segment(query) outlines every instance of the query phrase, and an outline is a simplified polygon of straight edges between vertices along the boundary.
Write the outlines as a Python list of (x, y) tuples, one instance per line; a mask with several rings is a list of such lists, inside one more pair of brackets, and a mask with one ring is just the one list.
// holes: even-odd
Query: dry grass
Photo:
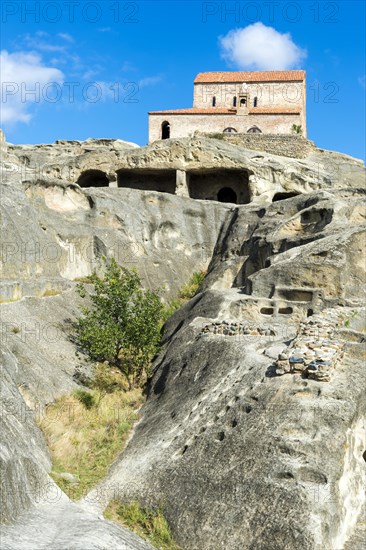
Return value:
[(63, 292), (60, 290), (50, 289), (47, 289), (42, 293), (41, 297), (49, 297), (59, 295)]
[(73, 279), (74, 282), (86, 284), (90, 284), (90, 275), (88, 276), (83, 276), (77, 277)]
[[(74, 395), (63, 397), (47, 407), (40, 421), (40, 426), (46, 438), (53, 462), (51, 475), (66, 494), (71, 498), (75, 500), (82, 497), (106, 475), (109, 467), (123, 448), (129, 432), (138, 416), (137, 411), (143, 400), (141, 388), (126, 392), (121, 390), (105, 395), (98, 405), (88, 410)], [(77, 481), (73, 483), (59, 477), (64, 471), (74, 475)], [(95, 390), (91, 392), (96, 403), (99, 401), (100, 393)]]

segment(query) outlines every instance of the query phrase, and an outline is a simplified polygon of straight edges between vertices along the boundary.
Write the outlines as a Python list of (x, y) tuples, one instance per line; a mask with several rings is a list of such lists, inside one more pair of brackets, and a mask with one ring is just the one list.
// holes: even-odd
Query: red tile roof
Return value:
[[(193, 115), (236, 115), (237, 113), (236, 109), (232, 109), (216, 107), (214, 108), (191, 108), (172, 110), (154, 111), (147, 113), (150, 115), (184, 115), (188, 114)], [(298, 107), (290, 107), (292, 108), (286, 107), (259, 107), (253, 108), (249, 110), (249, 114), (300, 114), (302, 108)]]
[(252, 108), (249, 110), (249, 114), (300, 114), (301, 112), (301, 108), (299, 107), (255, 107), (257, 108)]
[(209, 72), (199, 73), (196, 77), (194, 81), (195, 84), (200, 83), (216, 83), (261, 82), (293, 81), (301, 81), (305, 80), (305, 71), (301, 70), (294, 70), (290, 71), (266, 71), (240, 72)]
[(196, 108), (192, 107), (192, 108), (179, 109), (175, 110), (169, 110), (157, 111), (149, 112), (150, 115), (159, 114), (191, 114), (195, 115), (204, 114), (237, 114), (235, 109), (222, 108), (218, 107), (212, 108)]

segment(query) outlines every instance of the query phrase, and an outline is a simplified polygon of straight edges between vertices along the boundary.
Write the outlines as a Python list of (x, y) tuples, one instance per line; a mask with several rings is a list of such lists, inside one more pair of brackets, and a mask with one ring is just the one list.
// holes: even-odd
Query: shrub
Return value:
[[(95, 271), (89, 278), (89, 282), (94, 286), (94, 293), (89, 296), (93, 307), (82, 307), (82, 315), (74, 325), (76, 340), (81, 350), (89, 356), (93, 361), (102, 362), (106, 361), (120, 370), (126, 378), (130, 389), (141, 384), (148, 375), (151, 360), (158, 350), (160, 339), (160, 332), (163, 316), (163, 306), (157, 293), (142, 288), (141, 281), (136, 271), (121, 268), (113, 258), (107, 266), (103, 277), (98, 276)], [(77, 288), (82, 299), (87, 296), (85, 285), (80, 283)]]
[(291, 129), (294, 134), (298, 134), (298, 135), (302, 134), (302, 126), (300, 125), (293, 124)]
[(74, 392), (74, 395), (79, 401), (81, 403), (85, 406), (85, 408), (89, 410), (95, 405), (95, 401), (93, 396), (91, 393), (84, 390), (79, 389)]

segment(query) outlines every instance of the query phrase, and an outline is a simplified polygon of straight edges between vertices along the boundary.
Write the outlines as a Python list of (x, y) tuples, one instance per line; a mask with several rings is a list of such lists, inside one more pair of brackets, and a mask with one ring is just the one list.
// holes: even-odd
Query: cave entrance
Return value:
[(213, 169), (208, 170), (197, 170), (189, 172), (189, 193), (191, 198), (198, 199), (211, 200), (223, 202), (229, 202), (239, 204), (246, 204), (250, 202), (251, 197), (249, 187), (249, 172), (246, 170), (236, 169), (223, 169), (219, 170)]
[(217, 200), (220, 202), (233, 203), (237, 204), (237, 195), (233, 189), (229, 187), (225, 187), (221, 189), (220, 189), (217, 195)]
[(81, 187), (109, 187), (109, 180), (105, 172), (99, 170), (91, 169), (82, 172), (77, 181), (77, 184)]
[(168, 121), (164, 121), (162, 124), (162, 139), (169, 139), (170, 137), (170, 124)]
[(117, 179), (118, 187), (129, 188), (150, 191), (154, 191), (166, 193), (175, 194), (176, 184), (176, 170), (137, 170), (132, 169), (128, 170), (122, 170), (117, 171)]
[(293, 192), (277, 192), (273, 197), (272, 202), (274, 202), (288, 199), (299, 195), (301, 193)]

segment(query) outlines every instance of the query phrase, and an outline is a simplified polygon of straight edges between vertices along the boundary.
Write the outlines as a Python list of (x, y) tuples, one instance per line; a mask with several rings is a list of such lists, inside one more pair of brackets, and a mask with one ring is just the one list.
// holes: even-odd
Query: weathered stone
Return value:
[[(18, 300), (2, 305), (6, 383), (2, 391), (7, 403), (0, 457), (6, 474), (4, 498), (5, 519), (13, 523), (3, 529), (2, 541), (5, 548), (146, 548), (145, 542), (99, 517), (110, 498), (135, 499), (153, 507), (163, 504), (175, 537), (182, 547), (202, 549), (343, 549), (362, 507), (364, 465), (361, 429), (365, 403), (361, 321), (348, 336), (339, 330), (357, 308), (363, 315), (364, 258), (363, 167), (358, 160), (316, 149), (302, 161), (247, 150), (227, 142), (197, 137), (139, 148), (113, 141), (61, 143), (50, 146), (7, 146), (3, 169), (3, 208), (5, 253), (2, 264), (5, 297)], [(103, 255), (115, 256), (121, 265), (137, 267), (145, 282), (153, 288), (165, 283), (171, 297), (198, 270), (209, 269), (199, 293), (174, 315), (166, 325), (161, 353), (156, 360), (146, 402), (129, 445), (100, 486), (89, 495), (89, 502), (74, 504), (62, 497), (59, 503), (38, 505), (32, 488), (49, 482), (50, 460), (34, 418), (39, 408), (78, 387), (75, 375), (79, 361), (63, 321), (74, 318), (80, 310), (74, 279), (89, 274)], [(152, 191), (159, 181), (158, 171), (164, 171), (168, 187), (172, 184), (170, 171), (206, 174), (221, 169), (248, 172), (249, 204), (231, 205)], [(80, 186), (87, 170), (103, 170), (110, 184), (117, 181), (119, 188), (87, 188)], [(281, 357), (293, 354), (293, 348), (301, 350), (306, 372), (288, 376), (289, 362)], [(29, 330), (47, 327), (51, 320), (57, 326), (57, 339), (29, 338)], [(323, 360), (333, 344), (332, 364), (309, 369), (315, 355), (309, 352), (312, 342)], [(150, 189), (140, 190), (123, 187), (131, 171), (135, 172)], [(47, 261), (42, 253), (50, 247), (60, 252), (56, 261)], [(196, 192), (204, 197), (204, 179), (196, 181)], [(230, 333), (238, 322), (243, 338)], [(38, 166), (45, 167), (40, 177), (33, 177)], [(36, 243), (41, 248), (26, 250), (27, 243)], [(345, 357), (341, 360), (344, 343), (348, 337)], [(229, 334), (218, 338), (224, 326)]]

